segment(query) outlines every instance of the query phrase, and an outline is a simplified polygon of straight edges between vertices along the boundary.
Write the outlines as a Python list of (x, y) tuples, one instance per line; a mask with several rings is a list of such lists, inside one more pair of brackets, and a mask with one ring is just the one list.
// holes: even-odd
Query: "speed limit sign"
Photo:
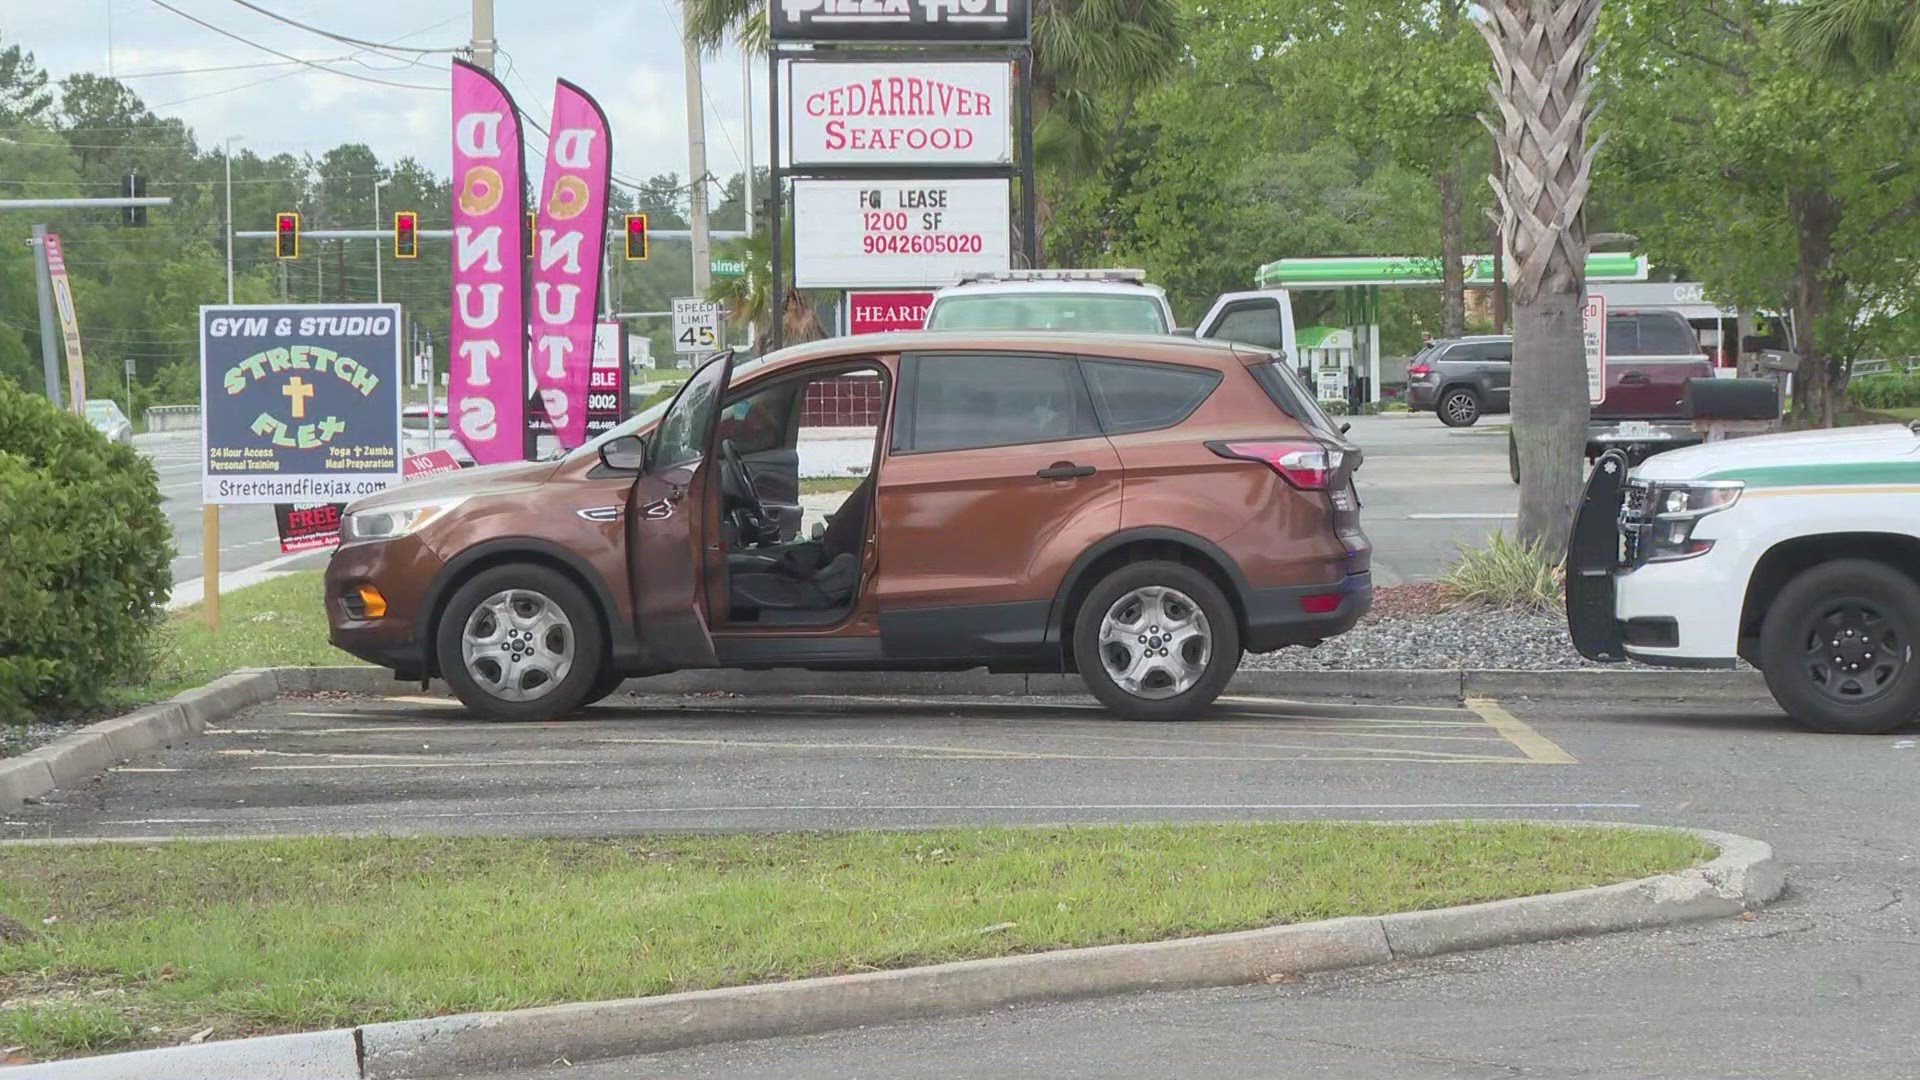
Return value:
[(710, 353), (720, 350), (720, 332), (721, 305), (716, 302), (693, 298), (674, 298), (672, 302), (672, 334), (676, 353)]

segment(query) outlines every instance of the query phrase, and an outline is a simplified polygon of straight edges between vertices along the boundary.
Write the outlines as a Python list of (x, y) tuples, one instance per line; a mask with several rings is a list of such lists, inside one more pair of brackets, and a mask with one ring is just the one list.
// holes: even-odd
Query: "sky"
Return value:
[[(378, 85), (297, 64), (194, 23), (153, 0), (59, 0), (47, 3), (8, 2), (0, 26), (0, 42), (23, 45), (56, 79), (83, 70), (122, 78), (156, 114), (186, 121), (204, 149), (232, 136), (257, 155), (321, 153), (343, 142), (366, 142), (385, 163), (410, 154), (444, 177), (450, 158), (448, 54), (382, 54), (343, 44), (274, 20), (233, 0), (164, 0), (167, 4), (233, 35), (340, 72), (430, 89)], [(545, 125), (555, 77), (565, 77), (595, 95), (613, 124), (614, 170), (630, 177), (688, 173), (684, 63), (677, 0), (495, 0), (495, 35), (502, 53), (495, 67), (523, 112)], [(468, 44), (472, 0), (248, 0), (261, 8), (336, 34), (399, 46), (446, 48)], [(741, 170), (746, 144), (741, 54), (729, 49), (704, 60), (708, 170), (720, 179)], [(764, 168), (766, 155), (764, 62), (754, 67), (754, 161)], [(530, 170), (536, 176), (546, 140), (529, 127)]]

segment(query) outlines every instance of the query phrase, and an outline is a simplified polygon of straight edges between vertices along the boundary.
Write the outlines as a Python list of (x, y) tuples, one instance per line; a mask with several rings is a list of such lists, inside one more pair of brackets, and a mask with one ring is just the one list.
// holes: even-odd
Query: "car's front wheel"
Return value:
[(486, 569), (462, 585), (447, 603), (438, 622), (436, 642), (440, 671), (457, 698), (471, 710), (486, 717), (505, 720), (547, 720), (580, 708), (597, 685), (605, 662), (603, 634), (596, 611), (582, 590), (568, 577), (546, 566), (514, 564)]
[(1482, 408), (1478, 396), (1469, 389), (1457, 388), (1448, 391), (1442, 395), (1436, 408), (1440, 420), (1449, 427), (1470, 427), (1481, 417)]
[(1892, 731), (1920, 717), (1920, 668), (1914, 650), (1920, 639), (1920, 587), (1904, 573), (1880, 562), (1854, 559), (1829, 562), (1804, 571), (1786, 584), (1766, 613), (1761, 635), (1760, 664), (1772, 695), (1797, 723), (1812, 730), (1853, 734), (1878, 734)]
[(1074, 629), (1074, 655), (1080, 673), (1095, 697), (1112, 712), (1129, 719), (1172, 720), (1191, 718), (1215, 700), (1239, 666), (1241, 651), (1239, 631), (1232, 607), (1214, 582), (1198, 570), (1176, 562), (1152, 561), (1119, 568), (1096, 584), (1080, 607)]

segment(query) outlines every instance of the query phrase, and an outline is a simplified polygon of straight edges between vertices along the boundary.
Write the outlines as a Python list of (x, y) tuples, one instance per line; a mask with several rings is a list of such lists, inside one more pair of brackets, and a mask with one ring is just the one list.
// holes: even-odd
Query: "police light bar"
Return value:
[(1146, 284), (1145, 270), (1134, 269), (1100, 268), (1096, 269), (1024, 269), (988, 272), (963, 276), (959, 283), (1020, 281), (1093, 281)]

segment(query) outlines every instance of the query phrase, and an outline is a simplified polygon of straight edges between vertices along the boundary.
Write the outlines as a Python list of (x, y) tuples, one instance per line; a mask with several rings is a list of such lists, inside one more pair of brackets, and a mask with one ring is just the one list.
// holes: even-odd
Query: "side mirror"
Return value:
[(608, 441), (600, 446), (599, 455), (602, 463), (608, 468), (624, 472), (638, 472), (646, 465), (646, 439), (633, 435), (626, 435)]

